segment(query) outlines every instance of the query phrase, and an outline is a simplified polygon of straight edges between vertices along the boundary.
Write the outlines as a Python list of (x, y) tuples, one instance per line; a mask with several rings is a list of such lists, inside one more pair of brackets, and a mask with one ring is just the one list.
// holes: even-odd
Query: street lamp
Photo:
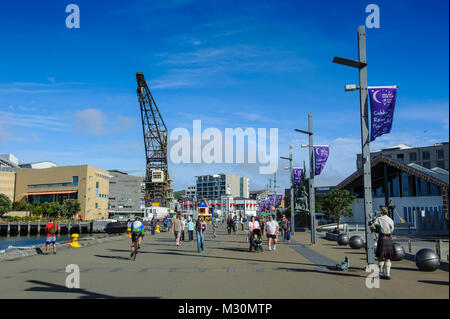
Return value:
[(369, 226), (369, 216), (372, 212), (372, 201), (371, 178), (370, 151), (369, 131), (368, 127), (369, 123), (368, 118), (368, 96), (366, 49), (365, 26), (358, 26), (358, 60), (351, 60), (334, 56), (333, 63), (341, 64), (359, 69), (359, 87), (354, 84), (345, 86), (345, 91), (349, 91), (360, 90), (360, 104), (361, 138), (363, 173), (364, 197), (365, 229), (366, 249), (366, 259), (368, 266), (369, 266), (375, 263), (374, 249), (374, 242), (373, 235), (370, 231)]
[(315, 207), (314, 176), (315, 175), (314, 168), (314, 162), (313, 139), (312, 116), (313, 113), (309, 112), (308, 117), (308, 131), (297, 129), (294, 131), (309, 135), (309, 145), (306, 145), (306, 147), (309, 147), (310, 176), (309, 181), (309, 210), (310, 214), (311, 234), (311, 244), (315, 244), (316, 242), (315, 216)]
[(294, 196), (294, 187), (293, 166), (293, 155), (292, 144), (290, 144), (289, 147), (289, 158), (285, 157), (279, 157), (282, 159), (289, 160), (290, 180), (291, 184), (290, 191), (290, 216), (291, 224), (290, 222), (291, 228), (291, 233), (292, 237), (294, 235), (295, 227), (295, 220), (294, 211), (295, 207)]

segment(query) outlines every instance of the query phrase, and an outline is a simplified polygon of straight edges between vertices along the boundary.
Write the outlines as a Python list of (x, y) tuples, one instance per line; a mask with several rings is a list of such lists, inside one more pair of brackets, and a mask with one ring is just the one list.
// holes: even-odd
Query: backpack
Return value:
[(50, 235), (55, 235), (56, 233), (56, 225), (57, 224), (53, 223), (48, 232)]

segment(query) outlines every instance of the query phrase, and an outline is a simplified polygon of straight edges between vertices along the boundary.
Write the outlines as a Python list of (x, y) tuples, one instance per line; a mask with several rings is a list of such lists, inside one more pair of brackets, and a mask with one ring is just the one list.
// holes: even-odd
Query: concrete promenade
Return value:
[[(17, 260), (0, 262), (0, 298), (141, 298), (231, 298), (235, 299), (256, 298), (270, 299), (289, 298), (369, 298), (428, 298), (449, 299), (449, 273), (445, 271), (425, 272), (419, 271), (413, 262), (405, 260), (393, 263), (391, 281), (380, 280), (380, 288), (367, 289), (365, 284), (368, 273), (363, 270), (365, 263), (364, 250), (354, 250), (320, 238), (315, 246), (309, 246), (309, 233), (296, 233), (294, 242), (289, 245), (278, 243), (276, 251), (268, 251), (265, 240), (263, 253), (249, 253), (245, 230), (237, 235), (227, 235), (225, 227), (221, 223), (217, 238), (213, 239), (209, 228), (206, 235), (206, 250), (200, 254), (196, 250), (196, 242), (183, 242), (180, 247), (175, 246), (172, 233), (146, 234), (136, 261), (130, 260), (130, 240), (126, 238), (85, 247), (60, 250), (56, 255), (36, 255)], [(65, 286), (66, 277), (70, 274), (65, 271), (67, 264), (77, 264), (80, 269), (80, 289), (70, 289)], [(350, 258), (351, 270), (342, 272), (334, 270), (334, 264), (342, 261), (346, 255)]]

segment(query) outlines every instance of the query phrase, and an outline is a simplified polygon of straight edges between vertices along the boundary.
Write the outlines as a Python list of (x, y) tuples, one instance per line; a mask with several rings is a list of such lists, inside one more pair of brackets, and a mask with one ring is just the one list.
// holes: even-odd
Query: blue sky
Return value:
[[(367, 29), (368, 85), (400, 85), (391, 134), (379, 138), (370, 146), (373, 151), (402, 143), (418, 147), (448, 140), (449, 25), (447, 1), (268, 1), (70, 1), (21, 1), (3, 0), (0, 4), (0, 153), (12, 153), (22, 162), (49, 160), (61, 165), (90, 164), (104, 169), (143, 170), (132, 174), (144, 174), (145, 159), (138, 101), (136, 95), (136, 72), (143, 72), (169, 129), (184, 127), (191, 131), (193, 119), (201, 119), (203, 127), (279, 128), (279, 156), (287, 156), (289, 143), (294, 144), (294, 159), (297, 166), (307, 159), (307, 150), (300, 147), (308, 138), (294, 132), (294, 128), (307, 129), (307, 113), (313, 112), (315, 144), (330, 144), (330, 158), (323, 172), (316, 180), (318, 185), (334, 185), (355, 170), (356, 153), (360, 153), (359, 97), (357, 92), (343, 92), (344, 85), (358, 82), (357, 70), (331, 63), (334, 56), (357, 59), (356, 29), (365, 23), (367, 4), (376, 3), (380, 8), (380, 29)], [(258, 164), (170, 164), (169, 168), (176, 191), (194, 183), (196, 175), (227, 172), (250, 176), (251, 189), (264, 188), (272, 176), (258, 174)], [(80, 7), (80, 29), (69, 29), (65, 27), (66, 5), (74, 3)], [(288, 164), (280, 160), (277, 181), (281, 187), (288, 187), (288, 172), (282, 168)]]

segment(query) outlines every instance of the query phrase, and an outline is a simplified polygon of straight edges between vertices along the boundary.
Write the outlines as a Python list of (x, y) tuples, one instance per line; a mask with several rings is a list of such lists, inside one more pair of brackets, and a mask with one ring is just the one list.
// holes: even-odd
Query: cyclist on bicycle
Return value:
[(141, 218), (137, 217), (136, 217), (135, 221), (131, 224), (131, 236), (132, 240), (131, 251), (131, 256), (133, 256), (134, 250), (134, 244), (137, 240), (138, 242), (138, 247), (139, 249), (142, 242), (142, 238), (144, 234), (144, 226), (142, 222), (141, 223)]

